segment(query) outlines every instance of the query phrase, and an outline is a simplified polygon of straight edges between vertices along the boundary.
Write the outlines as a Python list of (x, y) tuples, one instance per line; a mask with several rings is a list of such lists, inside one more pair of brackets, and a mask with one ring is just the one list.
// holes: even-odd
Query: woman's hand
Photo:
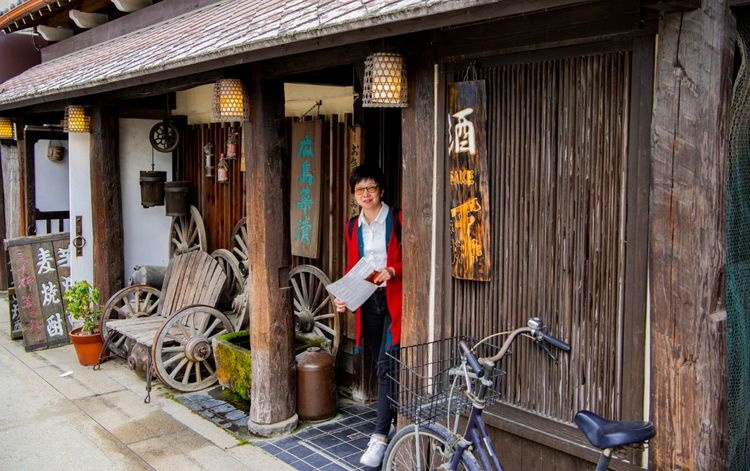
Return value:
[(346, 310), (346, 303), (343, 301), (336, 298), (333, 298), (333, 303), (335, 307), (337, 312), (345, 312)]
[(386, 267), (379, 271), (377, 276), (374, 278), (373, 283), (378, 285), (393, 278), (395, 273), (394, 268)]

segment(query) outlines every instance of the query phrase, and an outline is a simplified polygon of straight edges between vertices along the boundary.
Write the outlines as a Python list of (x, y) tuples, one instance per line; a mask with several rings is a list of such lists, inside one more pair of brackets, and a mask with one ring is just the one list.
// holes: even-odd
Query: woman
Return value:
[[(387, 396), (395, 389), (394, 382), (388, 378), (390, 363), (385, 352), (398, 347), (400, 339), (402, 296), (402, 286), (401, 273), (402, 261), (400, 237), (401, 213), (391, 208), (381, 200), (384, 190), (384, 176), (379, 169), (359, 165), (350, 176), (350, 186), (361, 212), (349, 220), (346, 229), (348, 271), (364, 256), (378, 270), (373, 282), (380, 287), (356, 312), (356, 345), (359, 349), (363, 336), (370, 351), (378, 379), (377, 412), (376, 426), (366, 451), (360, 459), (360, 463), (374, 468), (380, 465), (387, 445), (387, 435), (396, 416)], [(347, 305), (335, 298), (334, 303), (338, 312), (344, 312)]]

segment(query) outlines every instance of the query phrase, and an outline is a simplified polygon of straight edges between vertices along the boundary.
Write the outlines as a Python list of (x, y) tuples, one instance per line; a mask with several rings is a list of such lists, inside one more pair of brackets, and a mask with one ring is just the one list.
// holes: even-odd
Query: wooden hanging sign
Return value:
[(490, 238), (487, 144), (486, 90), (484, 80), (452, 83), (448, 88), (448, 139), (449, 173), (451, 193), (450, 218), (450, 227), (452, 262), (452, 274), (455, 278), (482, 281), (489, 281), (491, 277)]
[(30, 351), (69, 343), (68, 333), (69, 329), (67, 314), (63, 299), (63, 293), (70, 285), (70, 256), (69, 233), (58, 233), (49, 235), (9, 239), (4, 242), (10, 258), (25, 350)]
[(291, 183), (290, 214), (291, 247), (292, 255), (310, 258), (318, 258), (319, 252), (321, 197), (321, 158), (322, 120), (294, 122), (292, 128)]

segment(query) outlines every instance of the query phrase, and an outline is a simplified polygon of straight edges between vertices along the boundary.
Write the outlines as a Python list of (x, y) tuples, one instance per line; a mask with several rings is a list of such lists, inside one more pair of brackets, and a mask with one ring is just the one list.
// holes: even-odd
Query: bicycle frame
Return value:
[(486, 425), (482, 418), (482, 409), (473, 406), (468, 419), (467, 428), (464, 436), (464, 440), (457, 444), (450, 466), (450, 470), (456, 470), (464, 453), (470, 445), (474, 445), (475, 451), (485, 470), (504, 471), (488, 433)]

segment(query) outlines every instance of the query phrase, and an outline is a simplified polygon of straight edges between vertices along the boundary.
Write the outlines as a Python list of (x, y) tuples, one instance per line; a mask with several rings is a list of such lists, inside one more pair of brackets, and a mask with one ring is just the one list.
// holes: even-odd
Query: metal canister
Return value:
[(319, 421), (333, 417), (336, 412), (335, 359), (331, 354), (323, 351), (318, 347), (311, 347), (296, 356), (298, 381), (297, 390), (297, 404), (298, 414), (304, 421)]

